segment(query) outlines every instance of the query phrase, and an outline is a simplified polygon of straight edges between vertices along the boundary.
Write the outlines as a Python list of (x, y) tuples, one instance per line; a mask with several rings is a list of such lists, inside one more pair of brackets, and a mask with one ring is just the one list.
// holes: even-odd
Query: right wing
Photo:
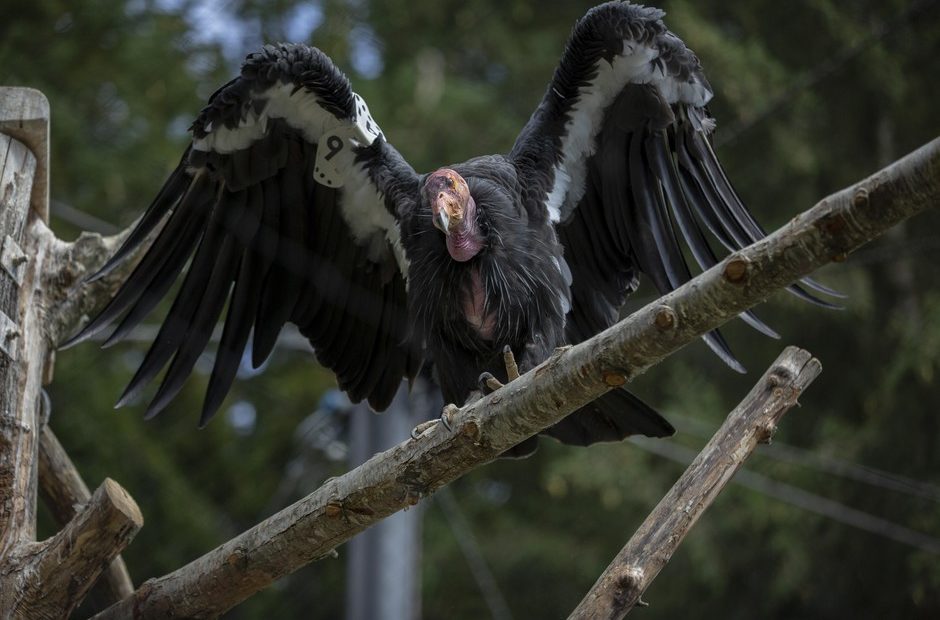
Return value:
[[(766, 234), (736, 194), (713, 151), (709, 136), (715, 125), (705, 107), (713, 94), (696, 57), (662, 22), (663, 11), (624, 2), (609, 2), (592, 9), (576, 24), (547, 93), (519, 137), (510, 155), (533, 193), (532, 201), (554, 221), (572, 274), (572, 308), (566, 328), (571, 342), (579, 342), (612, 325), (626, 296), (636, 288), (641, 272), (663, 295), (687, 282), (693, 276), (685, 258), (686, 247), (703, 270), (719, 262), (705, 231), (732, 252), (763, 238)], [(744, 371), (717, 330), (704, 335), (705, 342), (731, 367)], [(765, 335), (777, 335), (748, 310), (740, 317)], [(809, 301), (831, 307), (795, 283), (788, 290)], [(840, 294), (806, 277), (801, 284), (828, 295)]]
[(125, 242), (94, 278), (107, 274), (166, 221), (150, 248), (108, 305), (66, 344), (71, 345), (98, 333), (123, 313), (124, 317), (104, 345), (119, 341), (160, 302), (192, 256), (181, 287), (149, 351), (118, 403), (130, 401), (169, 361), (169, 367), (145, 415), (156, 415), (178, 393), (205, 347), (228, 300), (225, 322), (203, 406), (201, 425), (218, 410), (231, 385), (253, 330), (252, 359), (256, 367), (268, 357), (284, 324), (291, 320), (310, 341), (320, 362), (335, 372), (340, 387), (356, 402), (365, 398), (376, 411), (387, 408), (403, 377), (413, 378), (421, 365), (421, 353), (407, 339), (406, 263), (401, 246), (396, 212), (399, 199), (417, 192), (418, 175), (384, 139), (362, 100), (326, 55), (312, 47), (280, 44), (248, 56), (240, 75), (216, 92), (190, 128), (194, 139), (181, 161)]

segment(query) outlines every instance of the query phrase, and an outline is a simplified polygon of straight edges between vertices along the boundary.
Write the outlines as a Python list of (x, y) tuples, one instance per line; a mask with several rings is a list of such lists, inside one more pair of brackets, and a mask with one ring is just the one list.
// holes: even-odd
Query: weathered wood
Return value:
[[(106, 276), (91, 283), (86, 283), (84, 279), (93, 274), (120, 245), (132, 229), (128, 228), (110, 237), (84, 231), (73, 243), (60, 240), (49, 230), (43, 231), (45, 242), (49, 244), (51, 257), (44, 273), (46, 294), (49, 304), (46, 328), (52, 342), (60, 342), (77, 331), (78, 326), (101, 307), (104, 302), (112, 297), (142, 256), (148, 244), (144, 243), (123, 263)], [(160, 229), (159, 225), (150, 237), (155, 237)]]
[(821, 371), (821, 364), (806, 351), (789, 346), (765, 373), (746, 397), (729, 415), (713, 437), (614, 559), (570, 616), (569, 620), (612, 620), (623, 618), (638, 602), (642, 594), (669, 560), (688, 532), (758, 445), (769, 441), (781, 417), (796, 403), (799, 396)]
[[(35, 474), (29, 465), (34, 464), (37, 447), (36, 419), (37, 403), (29, 391), (34, 388), (38, 395), (38, 379), (30, 358), (39, 350), (41, 360), (44, 354), (34, 308), (27, 303), (28, 295), (20, 295), (36, 281), (36, 261), (19, 263), (16, 279), (5, 270), (0, 270), (0, 320), (3, 348), (0, 352), (0, 561), (11, 548), (23, 540), (32, 540), (35, 536)], [(6, 248), (15, 245), (19, 251), (26, 245), (24, 233), (28, 218), (32, 181), (36, 168), (36, 158), (21, 142), (0, 133), (0, 238)]]
[(100, 620), (114, 618), (215, 617), (266, 586), (311, 561), (329, 554), (335, 547), (382, 518), (415, 504), (418, 500), (558, 420), (615, 386), (620, 386), (706, 332), (713, 329), (798, 278), (864, 244), (906, 218), (940, 204), (940, 140), (936, 140), (868, 179), (829, 197), (765, 239), (733, 255), (709, 271), (584, 343), (557, 351), (549, 360), (496, 392), (460, 410), (454, 409), (452, 433), (439, 426), (414, 441), (408, 441), (374, 457), (345, 475), (332, 479), (317, 491), (171, 574), (144, 583), (132, 596), (95, 617)]
[[(45, 95), (36, 89), (17, 87), (0, 87), (0, 132), (17, 140), (27, 147), (36, 156), (36, 168), (33, 181), (30, 201), (31, 207), (43, 221), (48, 221), (49, 215), (48, 209), (49, 201), (48, 191), (49, 185), (49, 139), (50, 107)], [(5, 150), (0, 147), (0, 154)]]
[[(46, 325), (48, 304), (45, 275), (54, 243), (44, 221), (48, 213), (48, 102), (34, 90), (0, 88), (0, 340), (4, 344), (0, 349), (0, 614), (22, 618), (64, 618), (80, 601), (102, 570), (140, 527), (140, 513), (118, 485), (108, 480), (59, 534), (46, 541), (35, 543), (38, 457), (39, 453), (41, 386), (51, 375), (53, 343)], [(115, 597), (129, 590), (129, 582)]]
[[(41, 496), (55, 519), (60, 526), (65, 526), (75, 517), (78, 511), (88, 504), (92, 496), (87, 486), (59, 441), (48, 425), (44, 425), (40, 436), (39, 459), (39, 484)], [(94, 599), (100, 609), (112, 604), (131, 594), (134, 588), (125, 563), (119, 555), (107, 567), (102, 574), (99, 583), (95, 586)]]
[(82, 600), (103, 570), (126, 546), (143, 524), (143, 518), (134, 500), (113, 480), (107, 478), (91, 497), (89, 501), (61, 531), (46, 541), (21, 546), (13, 558), (24, 576), (23, 583), (12, 606), (6, 608), (16, 617), (24, 620), (66, 618)]

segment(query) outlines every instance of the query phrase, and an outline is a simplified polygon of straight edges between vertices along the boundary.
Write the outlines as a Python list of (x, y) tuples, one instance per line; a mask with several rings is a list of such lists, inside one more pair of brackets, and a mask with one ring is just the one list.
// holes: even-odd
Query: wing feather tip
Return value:
[(83, 328), (64, 341), (58, 344), (58, 350), (66, 350), (84, 342), (93, 336), (89, 333), (85, 333), (85, 328)]

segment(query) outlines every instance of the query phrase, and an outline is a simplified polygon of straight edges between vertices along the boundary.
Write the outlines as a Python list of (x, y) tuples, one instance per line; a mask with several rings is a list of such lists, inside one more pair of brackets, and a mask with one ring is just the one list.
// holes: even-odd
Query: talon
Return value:
[(412, 429), (411, 434), (412, 439), (417, 440), (423, 434), (439, 422), (441, 420), (433, 419), (421, 423), (416, 426)]
[(449, 431), (453, 431), (452, 423), (454, 416), (459, 410), (454, 404), (448, 404), (443, 409), (440, 418), (428, 420), (419, 424), (412, 429), (411, 434), (412, 439), (417, 440), (426, 432), (435, 426), (440, 423)]
[(482, 372), (478, 379), (480, 389), (485, 395), (501, 388), (504, 385), (496, 379), (490, 372)]
[(520, 374), (514, 355), (510, 346), (506, 345), (503, 350), (504, 363), (507, 373), (508, 383), (520, 377)]
[(440, 419), (441, 422), (448, 431), (452, 432), (453, 430), (452, 424), (451, 422), (454, 415), (458, 410), (456, 406), (451, 404), (445, 406), (442, 412)]

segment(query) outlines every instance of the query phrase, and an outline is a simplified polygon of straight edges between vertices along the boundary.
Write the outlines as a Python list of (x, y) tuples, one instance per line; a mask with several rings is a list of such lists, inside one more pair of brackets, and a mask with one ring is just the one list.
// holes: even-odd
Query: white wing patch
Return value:
[(244, 149), (265, 135), (269, 119), (284, 119), (290, 127), (298, 130), (308, 142), (318, 144), (314, 180), (329, 187), (346, 187), (339, 200), (342, 214), (356, 242), (369, 248), (370, 257), (379, 258), (386, 242), (391, 246), (402, 273), (407, 274), (407, 266), (396, 221), (385, 207), (383, 197), (363, 166), (355, 162), (354, 147), (369, 146), (383, 132), (372, 118), (363, 99), (354, 93), (356, 111), (353, 119), (339, 119), (319, 105), (315, 95), (302, 89), (294, 91), (295, 84), (279, 82), (265, 91), (252, 94), (253, 98), (267, 101), (259, 114), (251, 108), (236, 128), (212, 127), (211, 122), (203, 129), (209, 133), (204, 138), (193, 140), (193, 149), (224, 154)]
[(236, 128), (212, 127), (211, 123), (203, 129), (209, 133), (203, 138), (192, 141), (195, 150), (212, 151), (222, 154), (244, 149), (264, 135), (267, 129), (267, 121), (271, 118), (284, 118), (291, 127), (300, 130), (305, 139), (316, 144), (322, 134), (349, 122), (342, 121), (320, 106), (314, 94), (301, 89), (292, 94), (295, 84), (279, 82), (263, 92), (252, 93), (253, 98), (267, 102), (259, 114), (250, 107), (245, 117)]
[[(385, 207), (384, 198), (370, 178), (368, 172), (361, 163), (349, 162), (346, 189), (341, 195), (340, 206), (343, 216), (356, 240), (369, 246), (370, 259), (379, 260), (384, 250), (384, 242), (390, 245), (402, 274), (408, 275), (408, 263), (401, 244), (400, 233), (396, 220)], [(353, 160), (351, 153), (347, 156)], [(377, 232), (383, 233), (380, 237)]]
[(657, 86), (667, 102), (671, 104), (681, 101), (696, 106), (704, 106), (713, 95), (706, 86), (697, 80), (686, 82), (675, 79), (653, 63), (659, 53), (656, 48), (625, 40), (623, 52), (610, 62), (602, 58), (596, 66), (596, 77), (587, 85), (579, 89), (577, 101), (572, 108), (561, 142), (561, 161), (555, 165), (553, 183), (546, 197), (546, 207), (553, 222), (564, 221), (577, 204), (585, 192), (585, 172), (587, 160), (596, 150), (596, 137), (602, 125), (605, 112), (627, 83), (647, 84), (651, 83)]

